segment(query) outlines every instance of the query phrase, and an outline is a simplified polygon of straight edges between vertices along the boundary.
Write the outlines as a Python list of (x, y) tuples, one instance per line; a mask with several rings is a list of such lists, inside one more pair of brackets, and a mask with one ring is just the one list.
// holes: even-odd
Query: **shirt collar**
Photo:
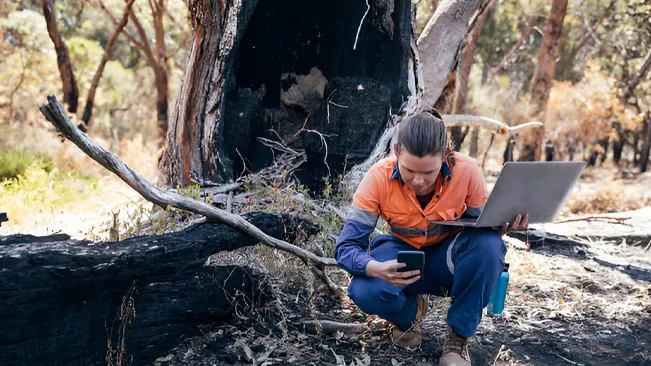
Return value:
[[(448, 180), (451, 178), (451, 170), (448, 162), (444, 161), (442, 164), (440, 173), (443, 177), (442, 181), (442, 185), (444, 185), (447, 176)], [(397, 178), (398, 178), (401, 185), (402, 187), (405, 183), (401, 176), (397, 160), (396, 160), (392, 173), (392, 174), (389, 179), (389, 181), (391, 181)]]

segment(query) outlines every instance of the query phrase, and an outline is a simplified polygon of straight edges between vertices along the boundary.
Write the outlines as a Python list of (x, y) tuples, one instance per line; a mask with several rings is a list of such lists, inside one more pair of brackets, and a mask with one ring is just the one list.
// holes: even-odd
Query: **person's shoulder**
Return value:
[(389, 156), (378, 161), (369, 169), (369, 173), (383, 177), (387, 178), (391, 176), (391, 172), (392, 172), (395, 166), (397, 159), (393, 156)]

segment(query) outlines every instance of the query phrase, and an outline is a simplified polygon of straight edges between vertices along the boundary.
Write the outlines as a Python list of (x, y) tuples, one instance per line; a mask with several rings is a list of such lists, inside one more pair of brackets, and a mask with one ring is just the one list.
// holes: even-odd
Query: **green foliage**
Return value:
[(46, 24), (42, 14), (31, 10), (22, 10), (11, 13), (7, 18), (0, 19), (0, 27), (3, 31), (5, 40), (12, 45), (17, 45), (28, 49), (34, 51), (45, 48), (53, 48), (47, 32)]
[(67, 40), (67, 44), (78, 85), (81, 91), (87, 91), (89, 88), (95, 73), (97, 66), (100, 62), (104, 52), (103, 48), (97, 41), (75, 36)]
[(54, 164), (51, 157), (36, 152), (25, 150), (0, 150), (0, 181), (7, 179), (13, 179), (25, 174), (28, 168), (33, 165), (37, 166), (49, 173), (54, 169)]
[(12, 219), (12, 223), (19, 224), (23, 218), (35, 213), (44, 213), (53, 212), (82, 199), (87, 194), (91, 193), (97, 189), (97, 178), (88, 176), (84, 176), (73, 170), (61, 170), (52, 166), (47, 158), (34, 159), (22, 172), (15, 177), (3, 180), (0, 184), (0, 201)]
[(48, 35), (42, 15), (32, 10), (22, 10), (11, 13), (7, 18), (0, 18), (0, 105), (8, 105), (10, 108), (0, 108), (0, 122), (16, 119), (21, 122), (35, 118), (38, 113), (37, 96), (56, 92), (60, 87), (60, 82), (54, 49)]

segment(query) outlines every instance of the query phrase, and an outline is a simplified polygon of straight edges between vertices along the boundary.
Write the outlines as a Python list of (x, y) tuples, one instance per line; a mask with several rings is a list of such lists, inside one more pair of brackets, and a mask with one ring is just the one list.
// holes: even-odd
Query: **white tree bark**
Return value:
[(424, 85), (423, 105), (428, 108), (433, 106), (438, 99), (448, 78), (458, 61), (464, 38), (467, 34), (472, 17), (476, 13), (480, 0), (445, 0), (440, 2), (434, 14), (421, 34), (417, 42), (421, 60)]

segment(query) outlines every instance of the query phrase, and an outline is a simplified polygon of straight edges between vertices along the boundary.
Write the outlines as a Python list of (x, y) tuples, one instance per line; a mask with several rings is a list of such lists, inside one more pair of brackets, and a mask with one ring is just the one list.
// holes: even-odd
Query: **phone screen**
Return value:
[(420, 251), (399, 251), (397, 257), (397, 262), (407, 264), (407, 266), (399, 269), (398, 272), (403, 272), (417, 270), (421, 271), (421, 276), (424, 268), (424, 253)]

